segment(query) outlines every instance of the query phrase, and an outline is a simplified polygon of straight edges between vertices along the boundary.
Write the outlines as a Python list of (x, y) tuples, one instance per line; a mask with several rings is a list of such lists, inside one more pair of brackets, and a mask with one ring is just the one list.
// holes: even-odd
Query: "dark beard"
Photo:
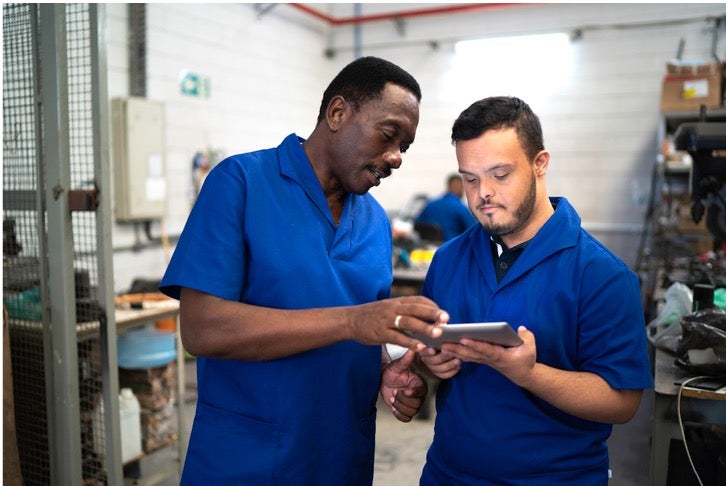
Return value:
[(520, 229), (533, 213), (536, 199), (536, 176), (532, 174), (531, 182), (527, 190), (526, 197), (516, 209), (514, 213), (514, 221), (508, 224), (486, 224), (482, 223), (482, 225), (491, 235), (502, 236), (512, 234)]

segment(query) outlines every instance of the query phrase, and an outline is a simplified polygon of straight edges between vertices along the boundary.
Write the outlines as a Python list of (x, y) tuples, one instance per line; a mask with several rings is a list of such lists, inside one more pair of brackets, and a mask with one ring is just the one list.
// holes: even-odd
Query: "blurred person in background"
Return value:
[(439, 197), (428, 201), (419, 215), (415, 218), (415, 223), (419, 225), (423, 223), (433, 225), (440, 229), (443, 241), (447, 241), (460, 234), (476, 222), (476, 220), (462, 200), (464, 193), (462, 180), (460, 174), (452, 174), (447, 177), (446, 186), (446, 192)]

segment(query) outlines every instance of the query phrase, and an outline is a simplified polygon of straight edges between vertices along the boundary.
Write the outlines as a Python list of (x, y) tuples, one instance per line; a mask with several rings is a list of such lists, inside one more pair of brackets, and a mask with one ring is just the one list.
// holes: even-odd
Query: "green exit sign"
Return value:
[(205, 98), (209, 98), (210, 94), (211, 83), (209, 77), (185, 71), (181, 73), (180, 80), (180, 90), (183, 95)]

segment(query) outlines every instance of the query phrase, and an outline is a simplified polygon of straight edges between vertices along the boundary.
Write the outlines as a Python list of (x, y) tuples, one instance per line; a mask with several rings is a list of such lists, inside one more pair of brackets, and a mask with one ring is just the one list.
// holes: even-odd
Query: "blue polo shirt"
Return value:
[[(302, 148), (302, 139), (291, 133), (277, 148), (229, 157), (210, 172), (187, 221), (160, 287), (165, 294), (178, 298), (181, 286), (196, 289), (225, 299), (274, 308), (295, 309), (353, 305), (389, 297), (391, 281), (391, 230), (387, 215), (371, 195), (348, 195), (339, 225), (334, 224), (324, 193)], [(261, 362), (197, 358), (198, 402), (182, 479), (187, 484), (340, 484), (371, 485), (374, 453), (375, 408), (380, 376), (380, 346), (368, 346), (348, 341), (281, 359)]]
[[(624, 263), (580, 227), (580, 218), (565, 198), (553, 198), (555, 213), (528, 244), (498, 284), (488, 234), (479, 224), (441, 247), (434, 255), (422, 292), (452, 316), (450, 322), (508, 321), (515, 329), (522, 324), (535, 334), (538, 361), (559, 369), (597, 373), (615, 389), (644, 389), (652, 386), (644, 320), (638, 278)], [(576, 418), (554, 407), (514, 384), (489, 366), (465, 362), (459, 374), (439, 385), (436, 403), (437, 409), (434, 438), (422, 476), (422, 485), (459, 484), (606, 485), (608, 470), (607, 441), (613, 426)]]

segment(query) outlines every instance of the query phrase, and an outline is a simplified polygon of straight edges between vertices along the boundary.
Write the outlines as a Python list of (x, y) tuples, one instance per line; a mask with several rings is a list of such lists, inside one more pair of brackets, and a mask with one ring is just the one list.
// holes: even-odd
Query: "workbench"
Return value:
[(426, 276), (428, 268), (428, 266), (423, 267), (395, 268), (393, 270), (392, 297), (412, 295), (420, 295), (422, 286)]
[[(667, 486), (670, 468), (673, 459), (669, 457), (671, 439), (683, 440), (678, 422), (677, 413), (678, 408), (677, 397), (679, 387), (674, 383), (681, 378), (689, 376), (689, 373), (675, 364), (675, 357), (666, 351), (656, 348), (654, 362), (655, 395), (651, 453), (651, 486)], [(691, 423), (696, 420), (705, 425), (726, 428), (726, 387), (714, 392), (685, 386), (681, 394), (681, 404), (682, 418), (686, 412)]]

